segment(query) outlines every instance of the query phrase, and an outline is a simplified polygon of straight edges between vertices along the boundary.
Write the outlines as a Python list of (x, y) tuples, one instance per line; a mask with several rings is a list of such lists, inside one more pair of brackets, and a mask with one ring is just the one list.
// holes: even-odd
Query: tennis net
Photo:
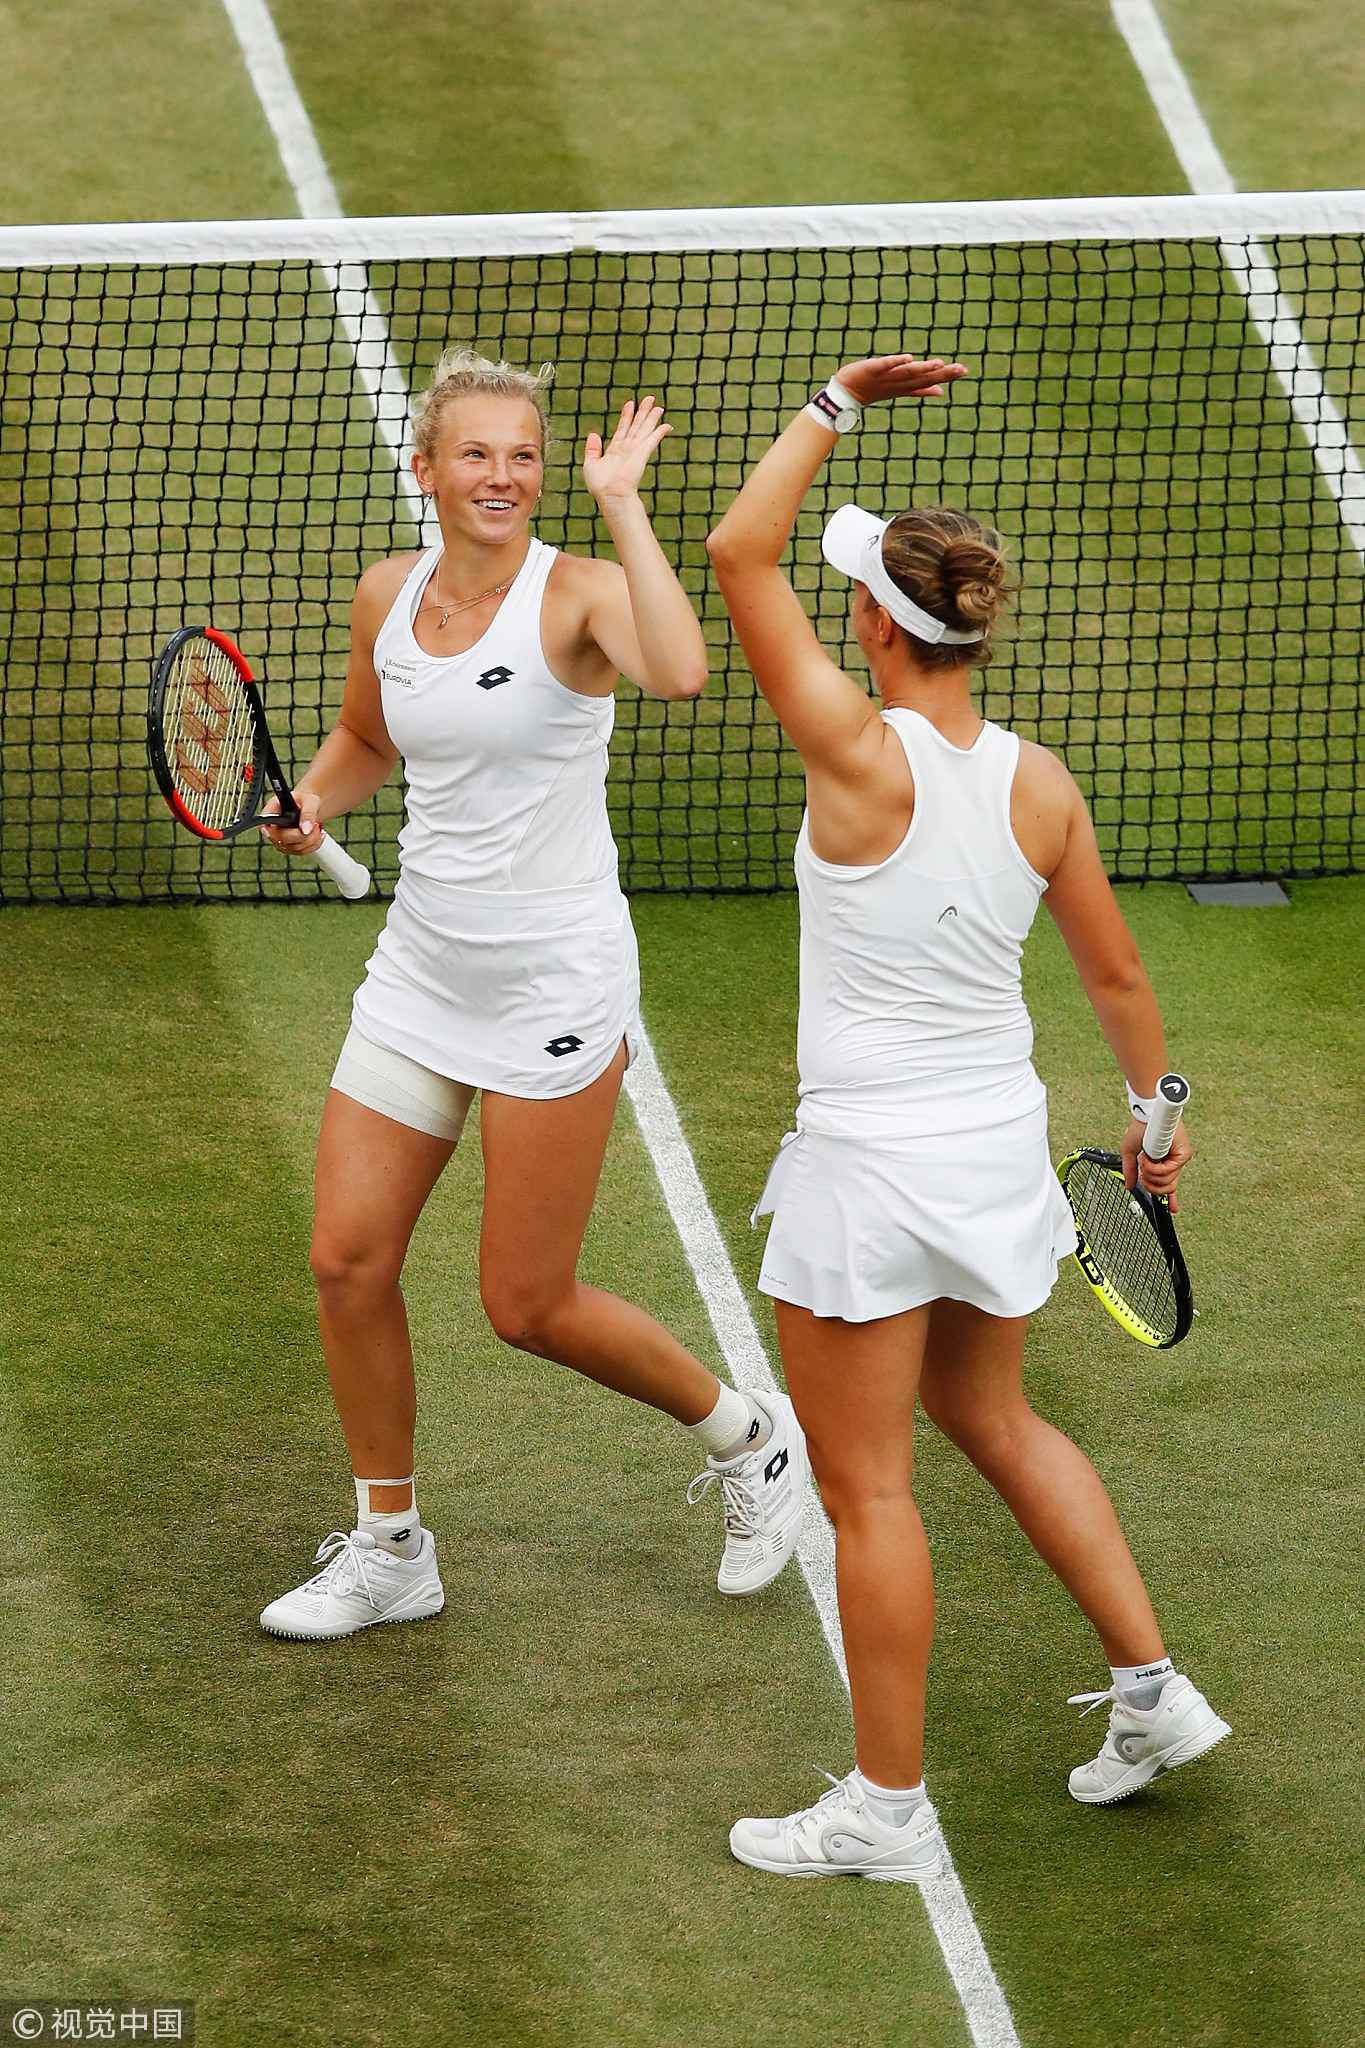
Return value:
[[(641, 390), (660, 396), (676, 429), (656, 460), (650, 499), (658, 533), (700, 609), (713, 653), (713, 685), (700, 704), (666, 708), (622, 691), (609, 790), (627, 888), (786, 888), (802, 797), (799, 767), (754, 691), (705, 568), (704, 535), (767, 440), (841, 360), (906, 347), (964, 360), (973, 372), (946, 404), (876, 408), (838, 448), (799, 522), (793, 574), (833, 654), (843, 649), (848, 586), (820, 571), (818, 531), (837, 503), (959, 502), (1009, 535), (1024, 582), (1013, 632), (982, 683), (984, 712), (1061, 751), (1091, 800), (1110, 873), (1131, 880), (1324, 875), (1361, 869), (1365, 483), (1355, 451), (1365, 413), (1365, 194), (977, 206), (0, 230), (0, 683), (4, 798), (0, 901), (106, 902), (316, 896), (315, 872), (255, 846), (205, 847), (176, 832), (152, 790), (143, 752), (144, 695), (156, 649), (181, 623), (211, 621), (237, 637), (263, 680), (282, 755), (300, 772), (339, 706), (350, 593), (365, 563), (422, 540), (421, 513), (407, 468), (407, 395), (452, 338), (525, 363), (556, 362), (553, 443), (537, 532), (574, 550), (606, 544), (575, 468), (585, 434)], [(402, 791), (396, 782), (343, 828), (348, 846), (391, 886)]]

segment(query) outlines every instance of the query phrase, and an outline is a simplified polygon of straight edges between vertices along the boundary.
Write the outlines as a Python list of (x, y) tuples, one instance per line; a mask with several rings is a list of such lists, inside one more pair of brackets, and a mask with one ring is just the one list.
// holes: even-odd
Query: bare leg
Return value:
[(505, 1342), (560, 1363), (691, 1425), (713, 1410), (720, 1392), (718, 1380), (646, 1313), (615, 1296), (579, 1283), (576, 1264), (595, 1196), (625, 1065), (624, 1046), (606, 1073), (578, 1094), (549, 1101), (534, 1101), (484, 1091), (480, 1125), (485, 1167), (485, 1193), (480, 1252), (481, 1294), (492, 1325)]
[[(318, 1288), (321, 1334), (334, 1397), (357, 1477), (392, 1478), (412, 1473), (416, 1400), (410, 1340), (399, 1277), (413, 1228), (455, 1145), (402, 1125), (333, 1090), (328, 1093), (317, 1156), (315, 1222), (311, 1261)], [(376, 1490), (371, 1499), (376, 1510), (400, 1510), (411, 1503), (411, 1488)]]
[(963, 1303), (935, 1302), (920, 1390), (926, 1412), (997, 1490), (1035, 1550), (1052, 1569), (1095, 1628), (1111, 1665), (1124, 1666), (1158, 1661), (1164, 1654), (1161, 1635), (1145, 1588), (1103, 1484), (1088, 1458), (1070, 1439), (1033, 1412), (1022, 1391), (1022, 1364), (1028, 1318), (999, 1319)]
[(911, 1787), (921, 1780), (926, 1679), (933, 1629), (933, 1589), (929, 1550), (911, 1488), (916, 1387), (929, 1318), (926, 1307), (866, 1324), (845, 1323), (779, 1301), (774, 1304), (788, 1385), (807, 1439), (812, 1465), (835, 1530), (839, 1608), (853, 1707), (858, 1765), (874, 1781), (888, 1787)]

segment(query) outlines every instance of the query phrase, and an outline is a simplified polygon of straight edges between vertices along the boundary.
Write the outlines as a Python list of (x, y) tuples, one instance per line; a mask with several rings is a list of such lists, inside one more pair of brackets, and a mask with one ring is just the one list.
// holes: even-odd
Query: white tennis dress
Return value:
[(784, 1141), (754, 1215), (774, 1215), (759, 1282), (763, 1291), (821, 1314), (865, 1322), (946, 1296), (1002, 1316), (1030, 1314), (1052, 1291), (1058, 1261), (1075, 1249), (1075, 1227), (1049, 1158), (1045, 1090), (1032, 1065), (1033, 1030), (1021, 990), (1020, 953), (1046, 884), (1023, 856), (1010, 824), (1010, 797), (1019, 750), (1018, 736), (988, 722), (970, 749), (957, 748), (916, 712), (896, 707), (881, 713), (905, 749), (914, 782), (913, 820), (898, 849), (878, 866), (837, 866), (814, 855), (804, 820), (795, 856), (801, 911), (798, 1129)]
[(575, 693), (548, 668), (541, 641), (541, 604), (556, 550), (532, 538), (526, 559), (484, 637), (462, 654), (443, 659), (421, 649), (412, 630), (416, 613), (443, 549), (427, 550), (407, 577), (377, 637), (374, 656), (387, 732), (405, 761), (407, 819), (399, 839), (402, 868), (392, 907), (353, 1003), (353, 1027), (367, 1041), (460, 1083), (532, 1099), (575, 1093), (601, 1075), (637, 1022), (639, 997), (637, 952), (606, 809), (607, 744), (614, 720), (614, 700)]

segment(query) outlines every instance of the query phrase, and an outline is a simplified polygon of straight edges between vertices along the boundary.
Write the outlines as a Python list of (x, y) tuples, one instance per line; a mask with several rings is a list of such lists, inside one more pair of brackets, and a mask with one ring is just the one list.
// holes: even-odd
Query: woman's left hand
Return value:
[(938, 358), (918, 359), (908, 353), (862, 360), (842, 367), (837, 373), (840, 384), (862, 404), (903, 397), (942, 397), (951, 383), (968, 374), (965, 366)]
[(650, 457), (672, 429), (663, 419), (662, 407), (651, 395), (638, 400), (624, 403), (614, 435), (604, 449), (602, 436), (592, 432), (587, 439), (583, 464), (584, 481), (596, 500), (634, 496)]

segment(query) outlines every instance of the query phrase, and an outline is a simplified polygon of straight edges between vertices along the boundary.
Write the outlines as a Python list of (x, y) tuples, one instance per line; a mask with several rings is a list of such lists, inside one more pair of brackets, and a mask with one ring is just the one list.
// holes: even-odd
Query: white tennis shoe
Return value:
[(1203, 1755), (1231, 1733), (1230, 1727), (1215, 1714), (1205, 1697), (1182, 1673), (1167, 1677), (1155, 1706), (1143, 1711), (1122, 1700), (1112, 1686), (1107, 1691), (1070, 1696), (1069, 1704), (1083, 1705), (1087, 1714), (1108, 1700), (1112, 1702), (1108, 1734), (1099, 1755), (1092, 1762), (1073, 1769), (1068, 1780), (1071, 1796), (1082, 1803), (1108, 1804), (1123, 1799), (1162, 1774)]
[(771, 1435), (763, 1447), (728, 1460), (707, 1459), (707, 1469), (689, 1484), (688, 1503), (697, 1504), (715, 1483), (720, 1486), (725, 1522), (725, 1546), (716, 1582), (723, 1594), (746, 1595), (762, 1590), (779, 1574), (795, 1547), (801, 1527), (809, 1468), (805, 1439), (789, 1398), (779, 1394), (758, 1394), (745, 1389), (748, 1400), (772, 1421)]
[(864, 1793), (852, 1776), (841, 1781), (823, 1772), (832, 1786), (813, 1806), (780, 1819), (740, 1819), (730, 1831), (732, 1855), (749, 1866), (772, 1873), (801, 1877), (855, 1875), (879, 1881), (920, 1882), (939, 1876), (944, 1868), (944, 1843), (936, 1811), (927, 1799), (915, 1807), (908, 1821), (898, 1827), (878, 1818), (868, 1807)]
[(420, 1551), (414, 1559), (403, 1559), (378, 1546), (369, 1531), (332, 1531), (319, 1548), (315, 1560), (324, 1566), (313, 1578), (267, 1605), (260, 1617), (262, 1628), (275, 1635), (302, 1640), (336, 1639), (380, 1623), (431, 1618), (443, 1611), (444, 1594), (436, 1563), (434, 1536), (424, 1528)]

